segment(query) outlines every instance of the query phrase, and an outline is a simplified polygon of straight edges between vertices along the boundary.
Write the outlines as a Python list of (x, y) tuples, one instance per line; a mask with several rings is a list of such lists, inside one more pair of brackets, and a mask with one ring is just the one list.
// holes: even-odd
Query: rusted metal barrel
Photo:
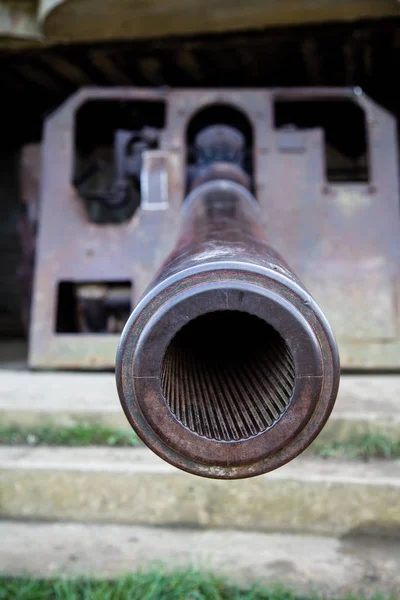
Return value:
[(320, 308), (277, 253), (268, 246), (262, 226), (257, 201), (244, 185), (227, 178), (203, 182), (190, 193), (182, 208), (182, 231), (178, 244), (131, 315), (124, 330), (118, 350), (116, 372), (119, 395), (127, 418), (140, 437), (155, 453), (179, 468), (206, 477), (230, 479), (254, 476), (277, 468), (295, 457), (309, 445), (322, 429), (334, 405), (339, 381), (339, 358), (333, 334)]

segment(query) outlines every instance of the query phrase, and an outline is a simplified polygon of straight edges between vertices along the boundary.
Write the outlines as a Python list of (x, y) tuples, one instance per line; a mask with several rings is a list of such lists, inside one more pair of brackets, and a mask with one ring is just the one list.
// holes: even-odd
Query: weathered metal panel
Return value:
[[(280, 252), (307, 286), (334, 325), (344, 367), (398, 368), (400, 364), (399, 314), (398, 305), (400, 236), (398, 172), (395, 118), (357, 90), (332, 88), (272, 90), (215, 89), (154, 91), (143, 89), (116, 88), (112, 89), (86, 89), (73, 97), (47, 120), (43, 151), (42, 199), (30, 349), (31, 366), (70, 367), (113, 366), (117, 336), (54, 334), (56, 288), (59, 280), (90, 281), (128, 280), (133, 282), (133, 304), (149, 283), (155, 271), (176, 242), (179, 208), (185, 194), (186, 129), (191, 118), (200, 108), (215, 103), (225, 103), (236, 107), (247, 116), (253, 127), (255, 193), (260, 205), (269, 243)], [(159, 169), (164, 169), (168, 179), (168, 208), (161, 202), (148, 211), (147, 200), (128, 223), (101, 226), (88, 222), (83, 208), (71, 183), (74, 113), (83, 102), (95, 98), (99, 100), (165, 99), (167, 106), (167, 122), (161, 139), (159, 159), (147, 160), (156, 173), (155, 185), (161, 181)], [(368, 136), (370, 177), (367, 183), (333, 183), (327, 181), (324, 165), (324, 142), (321, 128), (301, 130), (301, 139), (287, 137), (287, 132), (275, 129), (273, 122), (274, 105), (277, 100), (347, 98), (356, 103), (365, 111)]]

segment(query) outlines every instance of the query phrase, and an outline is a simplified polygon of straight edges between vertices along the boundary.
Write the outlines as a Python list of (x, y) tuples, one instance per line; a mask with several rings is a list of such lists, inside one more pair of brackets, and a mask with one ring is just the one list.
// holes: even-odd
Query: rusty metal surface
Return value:
[[(254, 191), (260, 206), (260, 222), (265, 229), (269, 243), (282, 254), (322, 307), (337, 334), (343, 367), (398, 368), (400, 363), (398, 292), (399, 238), (399, 193), (395, 119), (357, 89), (320, 88), (310, 89), (246, 90), (242, 89), (154, 90), (128, 88), (85, 89), (75, 95), (46, 121), (40, 229), (30, 342), (30, 365), (40, 367), (113, 367), (117, 336), (97, 336), (57, 335), (54, 331), (55, 298), (58, 281), (64, 279), (79, 281), (127, 280), (133, 282), (133, 306), (177, 241), (180, 207), (186, 192), (186, 131), (191, 118), (204, 106), (221, 103), (239, 108), (251, 123), (253, 134), (253, 169)], [(154, 188), (159, 197), (153, 206), (149, 195), (130, 221), (120, 224), (100, 226), (89, 222), (71, 184), (74, 116), (79, 106), (90, 99), (127, 101), (136, 99), (163, 100), (167, 103), (167, 119), (156, 155), (145, 160), (145, 168), (154, 173)], [(276, 101), (314, 99), (350, 99), (365, 112), (369, 155), (369, 182), (328, 182), (325, 170), (325, 152), (322, 128), (313, 128), (290, 132), (275, 127), (273, 115)], [(144, 170), (143, 179), (150, 177)], [(168, 192), (166, 202), (165, 181)]]
[(74, 156), (74, 121), (75, 113), (81, 104), (90, 99), (100, 100), (110, 98), (156, 100), (162, 98), (164, 92), (151, 90), (84, 90), (76, 95), (47, 121), (43, 151), (42, 196), (40, 215), (40, 228), (37, 247), (37, 263), (30, 335), (29, 363), (36, 367), (96, 368), (113, 367), (118, 334), (100, 334), (55, 333), (57, 290), (60, 281), (70, 281), (76, 283), (134, 281), (133, 291), (136, 299), (159, 264), (174, 235), (176, 195), (171, 191), (168, 195), (168, 210), (149, 210), (144, 206), (136, 212), (132, 219), (118, 224), (97, 224), (90, 221), (84, 206), (71, 182), (71, 175)]
[(333, 408), (339, 384), (339, 362), (336, 344), (329, 326), (319, 307), (276, 252), (267, 245), (256, 200), (242, 184), (217, 178), (193, 189), (182, 208), (182, 230), (177, 244), (129, 319), (123, 333), (117, 355), (116, 376), (121, 403), (130, 422), (144, 442), (163, 458), (182, 469), (201, 476), (228, 479), (255, 476), (279, 467), (301, 453), (318, 434)]
[[(342, 364), (347, 367), (396, 368), (400, 365), (398, 307), (400, 234), (398, 150), (395, 119), (356, 89), (353, 98), (365, 112), (370, 175), (367, 183), (332, 183), (326, 181), (323, 146), (324, 142), (321, 130), (303, 130), (305, 144), (303, 153), (272, 152), (265, 180), (264, 209), (269, 218), (266, 227), (269, 240), (287, 259), (325, 311), (339, 341)], [(314, 97), (341, 96), (343, 91), (316, 90)], [(309, 97), (309, 92), (303, 90), (299, 93), (288, 94), (292, 98)], [(275, 133), (275, 140), (279, 143), (280, 132)], [(274, 180), (267, 176), (274, 172)]]

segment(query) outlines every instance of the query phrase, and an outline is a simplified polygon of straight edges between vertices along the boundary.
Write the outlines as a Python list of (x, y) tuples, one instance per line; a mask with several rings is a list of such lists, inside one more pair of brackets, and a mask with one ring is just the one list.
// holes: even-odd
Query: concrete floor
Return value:
[[(171, 518), (167, 527), (152, 527), (149, 508), (157, 504), (179, 516), (184, 506), (191, 506), (192, 483), (177, 503), (173, 501), (179, 488), (166, 480), (162, 487), (153, 467), (147, 488), (131, 477), (138, 465), (130, 458), (143, 455), (145, 460), (158, 461), (144, 450), (2, 448), (0, 471), (5, 479), (0, 489), (0, 573), (46, 576), (83, 574), (104, 577), (118, 576), (160, 560), (170, 568), (192, 565), (226, 575), (240, 583), (280, 583), (302, 592), (313, 590), (330, 595), (350, 592), (392, 592), (400, 598), (400, 531), (393, 516), (398, 513), (400, 463), (343, 463), (302, 458), (269, 477), (259, 495), (260, 516), (249, 529), (246, 517), (257, 503), (253, 492), (243, 496), (245, 504), (236, 514), (236, 521), (222, 518), (232, 504), (237, 508), (237, 501), (224, 501), (214, 492), (213, 484), (192, 478), (196, 484), (212, 490), (204, 505), (211, 514), (220, 514), (221, 519), (212, 526), (232, 529), (207, 529), (204, 523), (194, 530), (194, 521), (186, 528)], [(84, 420), (128, 428), (118, 402), (113, 373), (34, 373), (26, 370), (26, 345), (17, 341), (0, 346), (0, 421), (3, 425), (13, 423), (28, 427), (53, 423), (67, 425)], [(388, 434), (400, 434), (400, 414), (397, 409), (400, 395), (400, 376), (343, 376), (337, 406), (323, 433), (327, 439), (347, 438), (349, 432), (379, 429)], [(305, 524), (315, 520), (317, 505), (325, 508), (331, 523), (323, 537), (319, 523), (312, 535), (290, 530), (301, 504)], [(287, 533), (260, 532), (263, 518), (270, 520), (276, 504), (289, 510), (287, 523), (279, 521), (279, 528)], [(372, 526), (358, 529), (347, 524), (349, 517), (362, 518)], [(143, 525), (125, 525), (142, 507)], [(293, 493), (293, 481), (305, 489), (300, 505)], [(82, 512), (76, 513), (82, 522), (69, 522), (76, 503)], [(340, 492), (346, 499), (347, 509), (332, 500)], [(273, 487), (279, 500), (266, 509)], [(291, 488), (284, 493), (285, 473), (290, 473)], [(263, 483), (258, 479), (241, 485), (246, 489)], [(168, 478), (171, 468), (160, 462), (162, 474)], [(118, 475), (112, 476), (111, 459), (115, 460)], [(120, 502), (126, 502), (126, 516), (121, 517)], [(93, 522), (99, 517), (102, 523), (87, 523), (85, 509)], [(52, 516), (51, 508), (59, 504), (62, 508)], [(171, 476), (189, 478), (172, 470)], [(65, 490), (59, 482), (65, 479), (69, 483)], [(318, 464), (323, 471), (321, 483), (319, 477)], [(235, 485), (224, 484), (232, 492)], [(65, 522), (49, 522), (53, 517)], [(203, 496), (199, 492), (193, 505)], [(103, 454), (111, 457), (105, 464)], [(97, 507), (93, 514), (91, 502)]]
[(283, 584), (300, 592), (315, 591), (326, 594), (343, 594), (349, 591), (371, 593), (375, 590), (400, 593), (400, 540), (359, 537), (336, 538), (319, 536), (266, 534), (231, 531), (208, 531), (108, 525), (94, 525), (70, 523), (23, 523), (2, 521), (0, 525), (0, 571), (15, 575), (26, 574), (48, 577), (85, 574), (97, 577), (116, 577), (160, 561), (170, 569), (190, 565), (224, 575), (241, 584), (259, 582), (263, 584)]

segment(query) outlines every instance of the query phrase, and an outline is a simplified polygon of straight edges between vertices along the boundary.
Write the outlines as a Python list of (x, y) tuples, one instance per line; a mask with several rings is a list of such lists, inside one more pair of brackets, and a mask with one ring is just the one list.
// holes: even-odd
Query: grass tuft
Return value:
[(366, 460), (375, 458), (394, 459), (400, 458), (400, 440), (395, 440), (381, 433), (378, 432), (374, 433), (367, 433), (356, 435), (344, 441), (334, 441), (329, 444), (317, 441), (312, 446), (313, 451), (323, 457), (334, 457), (345, 458), (362, 459)]
[[(136, 433), (97, 424), (79, 423), (68, 427), (64, 426), (48, 425), (41, 427), (0, 426), (0, 445), (59, 446), (92, 446), (97, 445), (115, 447), (135, 447), (142, 444)], [(328, 443), (317, 439), (310, 448), (313, 454), (328, 458), (332, 457), (369, 460), (374, 458), (395, 459), (400, 458), (400, 440), (396, 440), (380, 432), (357, 434), (343, 441), (335, 441)]]
[(70, 426), (46, 426), (27, 429), (15, 426), (0, 427), (0, 445), (22, 445), (37, 446), (41, 445), (56, 446), (88, 446), (97, 445), (117, 447), (129, 447), (138, 446), (140, 443), (139, 439), (135, 433), (103, 426), (96, 424), (87, 424), (83, 423)]
[[(30, 578), (0, 577), (0, 600), (165, 600), (323, 600), (322, 596), (311, 595), (301, 596), (283, 587), (273, 587), (267, 588), (257, 585), (244, 589), (212, 574), (204, 574), (192, 569), (179, 570), (172, 572), (168, 572), (162, 568), (155, 568), (145, 571), (140, 571), (132, 575), (114, 580), (102, 581), (82, 578), (74, 579), (35, 580)], [(395, 596), (380, 594), (366, 596), (357, 594), (344, 597), (340, 600), (395, 600)]]

